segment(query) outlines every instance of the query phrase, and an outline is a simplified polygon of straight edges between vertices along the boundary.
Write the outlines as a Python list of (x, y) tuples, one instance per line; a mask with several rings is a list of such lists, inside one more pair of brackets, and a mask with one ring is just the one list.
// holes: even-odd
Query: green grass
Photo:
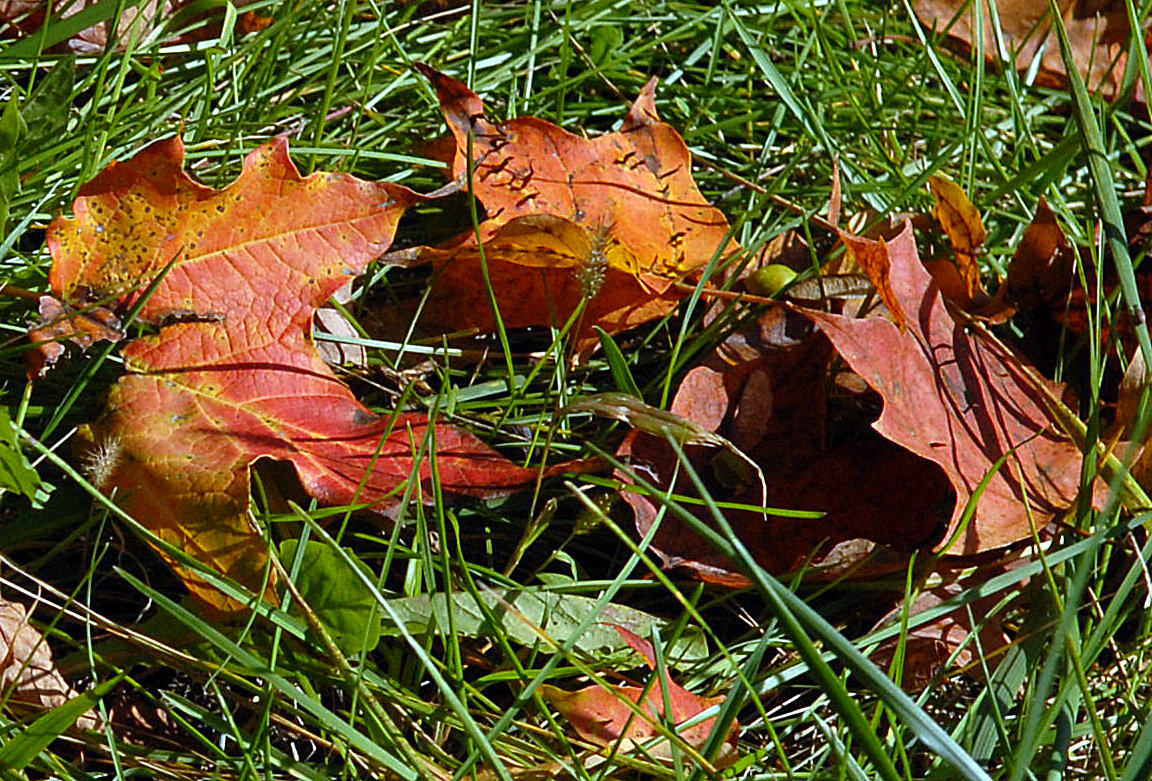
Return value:
[[(52, 740), (79, 708), (40, 714), (0, 706), (0, 755), (11, 778), (328, 778), (332, 777), (521, 778), (531, 767), (574, 778), (699, 778), (712, 774), (691, 756), (715, 757), (723, 730), (704, 746), (675, 743), (671, 762), (624, 745), (599, 764), (540, 696), (540, 686), (648, 678), (633, 657), (592, 647), (584, 638), (613, 604), (645, 611), (661, 663), (692, 692), (728, 697), (717, 713), (723, 726), (739, 718), (741, 758), (724, 774), (743, 779), (1145, 778), (1152, 759), (1148, 596), (1146, 516), (1081, 507), (1032, 562), (954, 596), (949, 605), (995, 605), (976, 622), (1003, 620), (1015, 640), (985, 683), (985, 653), (974, 640), (975, 669), (944, 675), (910, 698), (863, 657), (874, 645), (944, 613), (944, 606), (870, 634), (880, 603), (925, 587), (924, 571), (834, 586), (771, 578), (724, 529), (724, 511), (706, 497), (721, 533), (709, 531), (754, 583), (742, 592), (704, 586), (663, 572), (604, 477), (546, 481), (539, 493), (455, 507), (412, 505), (405, 526), (388, 529), (316, 508), (254, 509), (271, 540), (308, 538), (325, 548), (351, 599), (376, 607), (383, 638), (371, 654), (330, 633), (309, 610), (261, 608), (248, 624), (221, 627), (181, 602), (179, 584), (141, 539), (148, 534), (88, 484), (69, 448), (76, 427), (99, 415), (102, 393), (122, 370), (116, 349), (75, 355), (41, 382), (24, 380), (25, 328), (35, 319), (35, 301), (0, 295), (0, 391), (24, 450), (50, 493), (35, 505), (12, 490), (0, 495), (0, 593), (9, 600), (40, 603), (35, 615), (69, 680), (81, 691), (116, 681), (100, 712), (151, 714), (147, 720)], [(50, 261), (42, 230), (105, 165), (182, 129), (192, 171), (204, 183), (222, 187), (238, 174), (243, 155), (272, 136), (289, 132), (300, 169), (346, 171), (430, 191), (443, 183), (418, 146), (443, 130), (434, 94), (411, 64), (420, 60), (471, 83), (496, 118), (531, 114), (589, 134), (609, 131), (649, 77), (660, 76), (656, 106), (692, 148), (701, 189), (729, 218), (742, 245), (753, 251), (789, 229), (829, 243), (812, 216), (825, 211), (838, 158), (846, 214), (929, 213), (928, 176), (941, 172), (964, 186), (989, 226), (987, 270), (1002, 272), (1043, 194), (1070, 235), (1100, 258), (1107, 243), (1119, 266), (1122, 292), (1096, 312), (1095, 330), (1134, 303), (1140, 263), (1097, 225), (1121, 225), (1121, 211), (1142, 201), (1149, 136), (1146, 110), (1028, 84), (1024, 76), (953, 54), (911, 17), (907, 5), (857, 0), (803, 3), (656, 1), (486, 2), (455, 8), (410, 3), (259, 0), (243, 9), (272, 17), (266, 29), (242, 35), (229, 12), (222, 31), (180, 14), (122, 50), (68, 57), (39, 52), (69, 20), (0, 49), (0, 99), (20, 102), (29, 128), (15, 156), (0, 145), (0, 185), (14, 191), (0, 236), (0, 278), (25, 290), (46, 291)], [(638, 388), (650, 404), (665, 405), (684, 374), (750, 311), (738, 306), (706, 324), (707, 299), (692, 297), (672, 317), (617, 340), (582, 367), (557, 359), (566, 347), (543, 334), (546, 361), (501, 354), (478, 365), (457, 353), (432, 355), (432, 391), (411, 397), (526, 463), (612, 452), (626, 428), (584, 415), (556, 421), (555, 411), (594, 393)], [(561, 636), (535, 631), (486, 594), (489, 588), (528, 590), (575, 615)], [(360, 321), (420, 276), (378, 268), (347, 309)], [(372, 388), (398, 361), (396, 346), (368, 337), (369, 382), (353, 381), (367, 403), (387, 412), (396, 395)], [(1056, 365), (1099, 395), (1112, 344)], [(479, 617), (445, 610), (432, 620), (426, 600), (445, 592)], [(84, 13), (111, 18), (133, 3), (103, 0)], [(325, 591), (296, 572), (297, 586), (310, 604)], [(668, 497), (665, 514), (691, 519), (686, 502)], [(1100, 437), (1099, 412), (1088, 406), (1086, 436)], [(171, 44), (174, 35), (199, 27), (203, 40)], [(283, 477), (261, 475), (257, 498)], [(349, 562), (346, 547), (368, 566), (367, 574)]]

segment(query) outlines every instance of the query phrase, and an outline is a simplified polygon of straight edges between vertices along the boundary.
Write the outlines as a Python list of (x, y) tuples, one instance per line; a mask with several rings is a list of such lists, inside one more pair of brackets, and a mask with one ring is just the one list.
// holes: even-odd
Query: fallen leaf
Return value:
[[(660, 734), (656, 724), (671, 722), (669, 726), (689, 745), (699, 749), (705, 744), (715, 725), (716, 718), (712, 717), (682, 729), (671, 726), (680, 724), (710, 708), (724, 702), (725, 697), (704, 697), (690, 692), (666, 677), (660, 677), (651, 687), (623, 686), (612, 690), (595, 684), (573, 692), (548, 685), (540, 686), (542, 696), (565, 717), (584, 740), (605, 747), (620, 743), (634, 743), (651, 740)], [(717, 767), (725, 767), (737, 760), (736, 745), (740, 726), (735, 722), (730, 726), (725, 743), (712, 763)], [(622, 638), (656, 670), (657, 666), (651, 643), (623, 627), (615, 627)], [(673, 757), (671, 745), (665, 740), (653, 746), (645, 746), (649, 755), (667, 760)], [(638, 715), (621, 700), (626, 699), (640, 706), (645, 716)]]
[[(838, 353), (883, 397), (885, 406), (874, 428), (889, 440), (941, 466), (958, 495), (945, 540), (961, 535), (947, 551), (954, 554), (970, 554), (1007, 545), (1030, 536), (1033, 521), (1038, 528), (1070, 506), (1078, 494), (1081, 456), (1077, 446), (1057, 431), (1040, 389), (1033, 387), (1023, 368), (1027, 363), (1002, 345), (970, 331), (949, 316), (939, 291), (919, 260), (910, 226), (889, 243), (892, 286), (905, 311), (917, 313), (905, 334), (883, 317), (849, 318), (812, 310), (803, 310), (831, 340)], [(960, 526), (969, 500), (977, 501), (975, 516), (962, 530)], [(1059, 399), (1060, 387), (1049, 382), (1048, 393)]]
[[(966, 0), (915, 0), (913, 7), (917, 16), (926, 27), (945, 32), (967, 48), (975, 47), (978, 39), (983, 42), (983, 56), (994, 62), (1000, 61), (995, 49), (998, 33), (1002, 33), (1009, 64), (1022, 71), (1029, 71), (1037, 58), (1036, 82), (1045, 86), (1064, 88), (1068, 82), (1058, 39), (1052, 28), (1048, 0), (981, 0), (982, 32), (975, 23), (976, 6)], [(1070, 40), (1074, 61), (1089, 90), (1099, 90), (1109, 100), (1117, 96), (1124, 71), (1130, 31), (1125, 4), (1119, 0), (1060, 0), (1058, 4)], [(1148, 23), (1145, 19), (1141, 32), (1147, 35)]]
[[(628, 645), (615, 627), (629, 628), (637, 632), (665, 631), (671, 628), (670, 623), (636, 609), (613, 603), (601, 606), (595, 598), (531, 587), (507, 588), (480, 588), (474, 593), (463, 591), (441, 592), (390, 599), (389, 603), (399, 618), (398, 624), (387, 623), (381, 630), (386, 635), (398, 636), (404, 626), (410, 633), (490, 638), (499, 633), (511, 640), (532, 647), (542, 644), (541, 632), (556, 643), (570, 642), (574, 650), (595, 658), (631, 656)], [(688, 630), (666, 648), (666, 663), (674, 668), (697, 664), (708, 657), (708, 648), (703, 633)], [(594, 613), (597, 619), (590, 625), (584, 626), (585, 618)]]
[(88, 306), (78, 311), (52, 296), (41, 296), (39, 303), (39, 315), (42, 324), (29, 329), (30, 350), (26, 354), (28, 378), (32, 379), (41, 378), (66, 352), (66, 342), (85, 350), (100, 341), (117, 342), (124, 338), (119, 317), (111, 310), (98, 306)]
[[(118, 296), (121, 308), (137, 301), (143, 285), (168, 269), (138, 313), (140, 320), (161, 325), (158, 334), (134, 341), (123, 350), (128, 373), (111, 389), (105, 415), (87, 430), (89, 478), (162, 539), (257, 591), (262, 590), (266, 558), (263, 539), (248, 523), (249, 468), (259, 457), (291, 461), (305, 490), (324, 505), (364, 504), (383, 514), (396, 509), (404, 487), (415, 480), (418, 498), (431, 498), (432, 460), (436, 461), (440, 486), (448, 496), (493, 496), (533, 482), (538, 472), (515, 466), (466, 432), (432, 423), (423, 414), (378, 415), (360, 404), (324, 363), (311, 336), (313, 313), (338, 289), (389, 247), (399, 215), (420, 196), (401, 186), (324, 172), (302, 178), (290, 160), (283, 137), (250, 153), (238, 180), (219, 192), (194, 182), (183, 170), (183, 144), (178, 138), (154, 143), (126, 163), (114, 163), (81, 190), (71, 218), (60, 217), (50, 226), (48, 240), (54, 259), (50, 280), (56, 296), (74, 302)], [(191, 590), (221, 609), (233, 606), (191, 572), (181, 570)]]
[[(137, 45), (155, 40), (159, 30), (170, 36), (170, 25), (162, 24), (166, 19), (170, 21), (178, 14), (184, 14), (186, 23), (202, 19), (214, 23), (218, 32), (222, 16), (217, 7), (188, 0), (144, 0), (144, 2), (127, 4), (115, 15), (113, 5), (101, 20), (89, 27), (73, 34), (51, 47), (55, 50), (80, 54), (98, 54), (107, 50), (110, 41), (114, 50), (124, 50), (130, 41)], [(74, 16), (97, 6), (100, 0), (0, 0), (0, 39), (27, 36), (41, 31), (50, 7), (53, 23)], [(238, 29), (242, 32), (261, 28), (263, 18), (251, 12), (244, 12), (238, 16)], [(201, 27), (173, 40), (192, 41), (206, 38), (211, 34), (209, 29)], [(232, 4), (239, 7), (250, 4), (253, 0), (239, 0)]]
[(977, 256), (983, 249), (987, 236), (980, 214), (961, 187), (941, 176), (929, 176), (929, 186), (935, 200), (933, 213), (948, 236), (955, 255), (956, 267), (965, 286), (966, 298), (973, 300), (987, 297), (982, 285)]
[[(882, 643), (869, 657), (878, 665), (886, 668), (893, 662), (899, 641), (904, 643), (904, 660), (900, 670), (900, 685), (908, 691), (922, 691), (949, 665), (956, 669), (969, 668), (982, 658), (983, 662), (974, 672), (978, 675), (994, 671), (1010, 641), (1004, 627), (1002, 614), (992, 612), (1005, 595), (996, 593), (953, 610)], [(1027, 563), (1027, 558), (1014, 557), (1006, 561), (972, 571), (939, 566), (933, 572), (939, 583), (921, 592), (907, 608), (901, 603), (877, 622), (875, 630), (902, 621), (905, 611), (910, 619), (937, 607), (957, 595), (977, 588), (991, 578)], [(977, 622), (978, 646), (973, 639), (973, 616)]]
[[(140, 4), (127, 5), (116, 20), (107, 19), (74, 34), (60, 43), (61, 50), (82, 54), (102, 53), (111, 39), (121, 47), (131, 38), (144, 42), (155, 28), (162, 16), (170, 16), (174, 9), (185, 3), (163, 2), (159, 0), (147, 0)], [(45, 0), (0, 0), (0, 20), (5, 23), (4, 37), (25, 36), (40, 30), (50, 5), (53, 20), (66, 19), (96, 5), (96, 0), (49, 2)]]
[(883, 238), (875, 241), (839, 231), (840, 238), (858, 266), (863, 270), (875, 287), (877, 294), (885, 305), (894, 323), (903, 331), (906, 326), (906, 315), (891, 288), (888, 248)]
[(726, 257), (739, 248), (728, 240), (728, 221), (702, 197), (690, 173), (690, 155), (681, 137), (657, 116), (654, 100), (655, 80), (648, 82), (618, 131), (587, 140), (532, 116), (497, 124), (487, 120), (481, 99), (457, 80), (418, 64), (435, 85), (454, 140), (451, 163), (452, 177), (470, 185), (487, 212), (476, 236), (471, 231), (453, 245), (426, 252), (436, 268), (425, 323), (441, 330), (496, 330), (480, 258), (480, 246), (505, 327), (564, 324), (581, 305), (587, 305), (576, 339), (586, 345), (596, 341), (593, 324), (613, 333), (670, 312), (681, 296), (670, 285), (699, 269), (717, 254)]
[[(0, 703), (5, 703), (22, 713), (39, 713), (59, 706), (78, 695), (64, 679), (56, 667), (51, 650), (41, 633), (30, 623), (28, 614), (22, 605), (0, 598)], [(98, 719), (90, 713), (80, 717), (75, 724), (82, 729), (96, 729)]]
[[(870, 401), (850, 398), (838, 402), (838, 412), (828, 421), (828, 380), (833, 349), (803, 316), (777, 309), (767, 311), (759, 321), (733, 336), (683, 379), (671, 409), (705, 429), (718, 431), (762, 469), (767, 485), (767, 507), (793, 514), (750, 510), (765, 503), (759, 486), (726, 451), (701, 439), (683, 451), (714, 500), (744, 506), (724, 508), (725, 517), (757, 561), (772, 573), (789, 573), (802, 566), (827, 570), (835, 578), (855, 566), (857, 575), (899, 567), (901, 559), (888, 556), (883, 546), (907, 553), (940, 538), (951, 512), (955, 494), (938, 466), (885, 440), (871, 428)], [(661, 519), (659, 499), (628, 489), (622, 495), (633, 509), (638, 532), (644, 536), (659, 522), (651, 547), (667, 567), (687, 570), (706, 582), (739, 587), (748, 583), (742, 574), (680, 519), (668, 512)], [(665, 438), (656, 434), (632, 431), (616, 452), (632, 471), (661, 489), (684, 497), (698, 494)], [(706, 523), (712, 523), (707, 508), (684, 502), (682, 506)], [(862, 538), (876, 544), (854, 548), (849, 563), (843, 543)]]

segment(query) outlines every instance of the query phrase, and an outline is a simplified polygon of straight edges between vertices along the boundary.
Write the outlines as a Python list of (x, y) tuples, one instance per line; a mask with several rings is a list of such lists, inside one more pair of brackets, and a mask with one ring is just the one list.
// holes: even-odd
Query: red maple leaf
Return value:
[(1081, 454), (1075, 444), (1058, 430), (1044, 397), (1060, 398), (1061, 387), (1051, 382), (1045, 393), (1025, 371), (1026, 361), (1000, 344), (970, 332), (948, 313), (939, 289), (919, 260), (910, 223), (888, 245), (891, 287), (909, 321), (905, 333), (884, 317), (851, 318), (803, 309), (803, 313), (818, 324), (840, 354), (884, 400), (883, 412), (873, 427), (887, 439), (943, 468), (958, 498), (945, 541), (958, 531), (970, 499), (977, 498), (977, 512), (949, 553), (970, 554), (1006, 545), (1029, 537), (1033, 523), (1039, 528), (1072, 504), (1079, 491)]

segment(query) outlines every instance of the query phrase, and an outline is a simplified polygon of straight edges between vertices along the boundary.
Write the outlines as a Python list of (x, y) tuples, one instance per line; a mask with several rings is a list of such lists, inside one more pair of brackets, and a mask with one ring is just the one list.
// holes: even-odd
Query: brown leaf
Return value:
[(956, 267), (965, 287), (966, 299), (975, 300), (987, 297), (982, 285), (977, 256), (982, 250), (987, 237), (980, 214), (961, 187), (944, 178), (936, 175), (929, 177), (929, 185), (935, 200), (934, 214), (949, 238), (955, 255)]
[[(967, 668), (982, 657), (989, 673), (995, 669), (1010, 641), (1005, 631), (1001, 613), (989, 618), (990, 613), (1003, 598), (1003, 594), (997, 593), (974, 601), (969, 606), (957, 608), (910, 630), (901, 637), (891, 638), (880, 645), (870, 656), (879, 666), (886, 667), (892, 662), (900, 640), (905, 643), (905, 655), (900, 683), (908, 691), (920, 691), (932, 682), (949, 662), (956, 668)], [(982, 568), (970, 573), (967, 568), (960, 570), (940, 566), (933, 572), (942, 579), (941, 584), (921, 592), (907, 609), (908, 618), (913, 618), (944, 603), (955, 596), (978, 587), (992, 577), (1021, 566), (1027, 561), (1018, 557), (1005, 563)], [(876, 629), (902, 621), (906, 608), (900, 604), (877, 622)], [(973, 631), (973, 615), (978, 623), (979, 651), (971, 638)], [(974, 672), (978, 675), (984, 671), (982, 666)]]
[[(954, 493), (940, 468), (883, 439), (868, 427), (871, 417), (838, 415), (831, 425), (825, 415), (831, 345), (802, 316), (773, 309), (756, 325), (731, 337), (716, 353), (686, 377), (671, 406), (701, 426), (715, 427), (764, 470), (768, 507), (806, 512), (808, 517), (791, 517), (734, 508), (725, 508), (725, 516), (757, 561), (771, 572), (787, 573), (808, 562), (835, 565), (837, 576), (866, 560), (886, 571), (895, 565), (881, 548), (857, 546), (849, 563), (839, 543), (864, 538), (908, 552), (938, 539), (950, 515)], [(735, 568), (674, 515), (665, 514), (651, 544), (666, 566), (687, 569), (705, 581), (735, 586), (748, 584)], [(741, 463), (719, 447), (686, 446), (687, 457), (715, 500), (758, 507), (762, 502), (759, 484), (744, 473)], [(664, 438), (632, 431), (617, 452), (636, 473), (663, 490), (690, 497), (697, 492)], [(658, 499), (628, 490), (623, 496), (633, 509), (638, 532), (647, 535), (661, 514)], [(683, 506), (709, 524), (709, 511), (696, 505)]]
[[(1059, 5), (1072, 48), (1074, 62), (1090, 90), (1098, 90), (1109, 99), (1116, 97), (1125, 68), (1127, 45), (1131, 33), (1123, 0), (1059, 0)], [(1041, 58), (1036, 80), (1040, 85), (1063, 88), (1067, 85), (1067, 78), (1058, 40), (1051, 23), (1048, 0), (998, 0), (994, 5), (988, 0), (981, 0), (983, 54), (990, 60), (998, 61), (995, 51), (998, 31), (992, 26), (996, 13), (1007, 51), (1015, 53), (1014, 67), (1022, 71), (1029, 70), (1036, 57)], [(974, 47), (976, 41), (975, 4), (964, 0), (915, 0), (913, 6), (916, 14), (925, 26), (946, 32), (966, 48)], [(1145, 20), (1140, 34), (1147, 34), (1149, 20)]]
[[(80, 54), (98, 54), (104, 52), (111, 40), (113, 49), (123, 50), (132, 39), (139, 43), (155, 38), (162, 21), (182, 10), (192, 12), (196, 18), (204, 18), (215, 23), (216, 29), (220, 27), (218, 19), (223, 18), (212, 5), (196, 4), (193, 0), (144, 0), (144, 2), (125, 4), (118, 17), (102, 21), (71, 36), (53, 49)], [(98, 0), (7, 0), (0, 0), (0, 39), (30, 35), (40, 30), (50, 5), (53, 20), (66, 19), (96, 5)], [(260, 29), (261, 19), (250, 12), (239, 15), (238, 29), (243, 32), (253, 29)], [(193, 32), (181, 40), (198, 40), (206, 37), (211, 33), (205, 28)], [(232, 5), (241, 6), (250, 4), (253, 0), (239, 0)]]
[[(7, 703), (16, 709), (37, 714), (62, 705), (78, 694), (68, 684), (56, 668), (51, 651), (42, 635), (29, 621), (29, 616), (22, 605), (0, 598), (0, 703)], [(75, 724), (82, 729), (95, 729), (98, 721), (93, 713), (82, 715)]]
[(1023, 236), (1008, 267), (1006, 282), (1006, 298), (1020, 309), (1054, 308), (1062, 306), (1072, 285), (1077, 252), (1064, 234), (1046, 200), (1040, 197), (1035, 216)]
[[(967, 331), (948, 314), (938, 290), (920, 262), (909, 226), (890, 243), (893, 288), (906, 311), (918, 313), (905, 334), (882, 318), (849, 319), (817, 311), (804, 311), (830, 338), (839, 354), (884, 398), (884, 409), (874, 428), (890, 440), (943, 468), (956, 492), (957, 500), (946, 539), (958, 530), (967, 504), (980, 489), (982, 480), (994, 471), (978, 500), (976, 515), (949, 552), (966, 555), (1006, 545), (1030, 536), (1032, 520), (1039, 527), (1070, 506), (1079, 492), (1080, 453), (1076, 446), (1056, 430), (1040, 389), (1033, 387), (1021, 368), (1023, 361), (1000, 344)], [(1059, 399), (1060, 387), (1049, 383), (1048, 393)]]
[(117, 342), (124, 337), (120, 321), (116, 314), (104, 307), (88, 306), (79, 311), (51, 296), (42, 296), (39, 301), (39, 314), (42, 325), (31, 328), (28, 335), (33, 347), (27, 353), (28, 378), (33, 379), (42, 377), (65, 353), (65, 342), (71, 343), (84, 350), (101, 340)]
[(890, 265), (888, 247), (883, 237), (877, 241), (859, 237), (840, 230), (839, 236), (856, 263), (865, 273), (876, 289), (877, 294), (886, 306), (893, 321), (902, 332), (906, 326), (906, 316), (890, 285)]

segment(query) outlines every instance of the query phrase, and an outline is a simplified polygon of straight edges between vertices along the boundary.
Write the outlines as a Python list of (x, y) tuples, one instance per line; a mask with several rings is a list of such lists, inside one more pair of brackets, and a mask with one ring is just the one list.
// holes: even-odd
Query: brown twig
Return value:
[(45, 294), (40, 292), (33, 291), (7, 283), (0, 283), (0, 295), (5, 295), (10, 297), (33, 301), (37, 301)]
[(747, 179), (729, 171), (705, 159), (693, 158), (699, 164), (716, 172), (734, 182), (766, 196), (774, 203), (783, 207), (825, 229), (834, 232), (838, 232), (837, 226), (828, 220), (815, 213), (811, 213), (802, 207), (778, 195), (769, 192), (763, 187)]

